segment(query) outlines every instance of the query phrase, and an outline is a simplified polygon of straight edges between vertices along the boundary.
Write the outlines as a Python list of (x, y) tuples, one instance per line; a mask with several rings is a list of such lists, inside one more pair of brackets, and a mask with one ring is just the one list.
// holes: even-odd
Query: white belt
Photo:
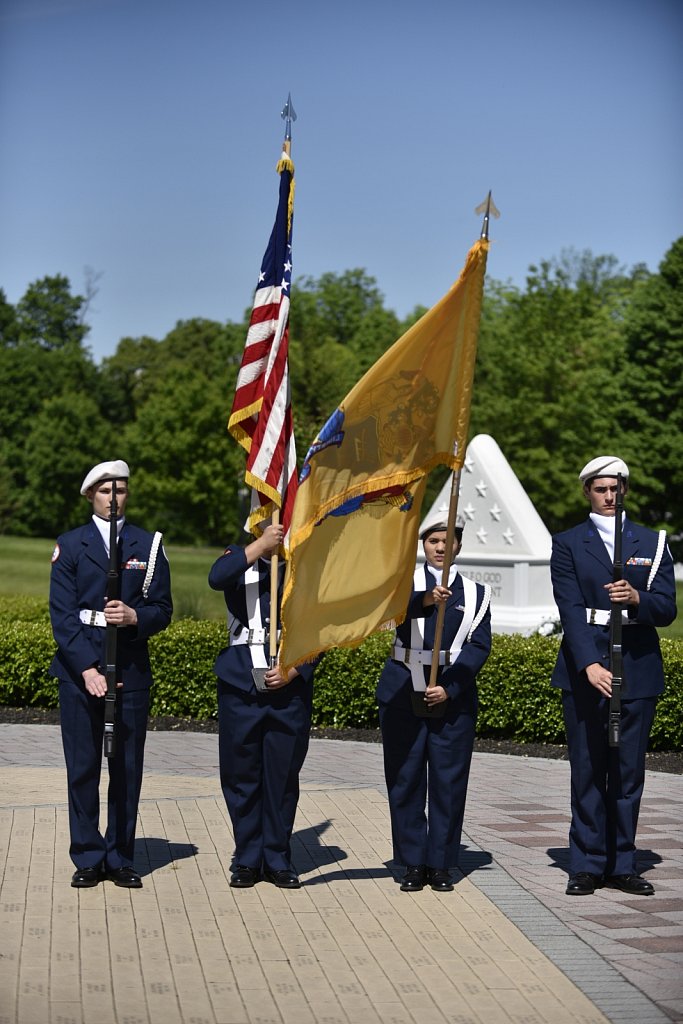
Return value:
[[(246, 644), (250, 646), (260, 646), (264, 645), (269, 641), (270, 635), (269, 631), (261, 628), (247, 630), (243, 629), (237, 634), (230, 634), (230, 645), (233, 646), (242, 644)], [(281, 630), (277, 631), (277, 639), (279, 642)]]
[[(433, 652), (430, 650), (410, 648), (405, 648), (398, 645), (394, 645), (392, 651), (392, 659), (405, 664), (414, 663), (431, 665), (433, 656)], [(451, 664), (451, 650), (445, 651), (439, 651), (439, 659), (438, 664), (442, 666)]]
[[(611, 620), (611, 611), (602, 609), (586, 608), (586, 620), (588, 624), (609, 625)], [(622, 609), (622, 625), (632, 625), (637, 624), (634, 620), (628, 617), (628, 612)]]
[(105, 627), (108, 625), (103, 611), (98, 611), (87, 609), (81, 609), (79, 612), (79, 618), (81, 622), (87, 625), (101, 627)]

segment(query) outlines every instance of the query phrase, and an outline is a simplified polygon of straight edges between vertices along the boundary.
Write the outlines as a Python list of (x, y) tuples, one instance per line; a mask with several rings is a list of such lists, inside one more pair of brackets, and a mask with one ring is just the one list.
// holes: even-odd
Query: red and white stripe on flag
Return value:
[(290, 193), (293, 188), (293, 166), (289, 160), (282, 160), (278, 166), (281, 175), (279, 204), (274, 227), (262, 264), (228, 427), (231, 434), (248, 451), (245, 481), (252, 489), (252, 506), (248, 525), (251, 532), (258, 534), (263, 523), (270, 518), (275, 507), (279, 508), (286, 541), (297, 487), (297, 474), (288, 361), (290, 287), (291, 281), (291, 237), (292, 223)]

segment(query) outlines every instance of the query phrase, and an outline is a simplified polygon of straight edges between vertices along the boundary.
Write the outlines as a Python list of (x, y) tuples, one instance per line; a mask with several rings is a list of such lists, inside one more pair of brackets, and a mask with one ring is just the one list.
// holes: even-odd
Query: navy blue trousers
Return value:
[(473, 687), (473, 694), (465, 709), (459, 713), (449, 709), (448, 716), (440, 720), (416, 717), (408, 707), (380, 703), (379, 714), (383, 741), (384, 763), (391, 818), (394, 860), (401, 865), (426, 865), (438, 869), (457, 867), (476, 724), (476, 695)]
[(103, 754), (104, 699), (90, 696), (84, 688), (68, 680), (59, 680), (59, 695), (62, 738), (67, 770), (70, 835), (70, 857), (77, 868), (96, 867), (103, 864), (112, 870), (123, 866), (132, 867), (139, 798), (142, 783), (144, 752), (149, 704), (149, 690), (117, 691), (116, 754), (107, 760), (109, 779), (107, 803), (107, 827), (104, 836), (100, 831), (100, 809), (99, 788)]
[(570, 854), (570, 874), (589, 872), (597, 875), (632, 874), (637, 872), (635, 836), (645, 777), (645, 755), (656, 706), (656, 697), (622, 702), (621, 739), (618, 749), (608, 745), (609, 700), (589, 685), (577, 691), (562, 691), (564, 717), (571, 768), (571, 799), (572, 817), (569, 836)]
[(261, 870), (286, 870), (292, 868), (290, 843), (299, 796), (299, 775), (308, 749), (310, 729), (312, 698), (312, 684), (297, 680), (270, 694), (256, 695), (240, 690), (218, 680), (220, 781), (232, 824), (235, 843), (233, 863)]

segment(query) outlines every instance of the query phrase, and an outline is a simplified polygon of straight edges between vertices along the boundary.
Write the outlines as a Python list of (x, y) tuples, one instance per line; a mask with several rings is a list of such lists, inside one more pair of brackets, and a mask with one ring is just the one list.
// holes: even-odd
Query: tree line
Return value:
[[(199, 318), (181, 321), (162, 339), (125, 337), (111, 356), (96, 364), (88, 347), (87, 310), (93, 294), (75, 295), (67, 278), (56, 274), (32, 283), (16, 306), (0, 295), (0, 533), (50, 537), (82, 522), (87, 513), (78, 491), (86, 469), (103, 458), (124, 458), (131, 466), (131, 512), (139, 524), (162, 529), (169, 543), (222, 545), (241, 534), (248, 501), (243, 482), (244, 452), (228, 435), (226, 427), (249, 320), (221, 323)], [(494, 435), (551, 533), (572, 525), (585, 513), (576, 476), (591, 456), (604, 451), (621, 455), (631, 467), (630, 513), (648, 525), (669, 530), (678, 559), (683, 553), (683, 237), (672, 244), (656, 274), (639, 265), (627, 271), (612, 257), (572, 251), (530, 267), (524, 289), (491, 278), (486, 283), (469, 432)], [(300, 461), (320, 427), (362, 374), (425, 311), (419, 307), (403, 320), (385, 306), (377, 281), (361, 269), (302, 279), (291, 288), (290, 361), (296, 434)], [(430, 492), (434, 495), (443, 479), (436, 472)]]

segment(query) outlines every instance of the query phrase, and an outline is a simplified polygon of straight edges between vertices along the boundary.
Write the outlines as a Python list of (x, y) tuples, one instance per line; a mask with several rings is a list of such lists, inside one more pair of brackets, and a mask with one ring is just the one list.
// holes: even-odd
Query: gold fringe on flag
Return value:
[(292, 177), (291, 179), (288, 203), (288, 234), (291, 230), (293, 213), (294, 197), (295, 189), (294, 170), (295, 170), (293, 162), (287, 153), (284, 150), (276, 166), (276, 171), (280, 174), (285, 170), (289, 171)]

